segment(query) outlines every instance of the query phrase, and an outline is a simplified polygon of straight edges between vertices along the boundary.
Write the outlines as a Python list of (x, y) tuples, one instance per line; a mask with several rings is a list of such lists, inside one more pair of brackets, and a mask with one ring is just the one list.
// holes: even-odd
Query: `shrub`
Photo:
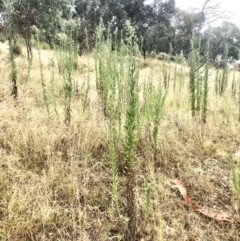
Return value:
[(13, 53), (13, 54), (17, 56), (21, 54), (22, 53), (22, 49), (20, 43), (18, 41), (14, 41), (14, 43), (12, 47)]
[(3, 43), (7, 40), (5, 35), (2, 33), (0, 33), (0, 42)]
[(158, 54), (157, 55), (157, 59), (161, 61), (170, 61), (171, 59), (171, 55), (170, 55), (166, 53), (160, 53)]
[(149, 60), (146, 60), (142, 61), (140, 67), (142, 68), (140, 69), (151, 67), (151, 62)]
[(50, 50), (50, 48), (49, 44), (45, 43), (47, 42), (43, 42), (40, 44), (40, 48), (42, 48), (44, 50)]
[(178, 64), (182, 64), (186, 63), (186, 60), (183, 55), (172, 55), (165, 53), (160, 53), (158, 54), (157, 55), (157, 59), (161, 61), (170, 61), (174, 62)]
[(153, 58), (153, 59), (157, 58), (157, 53), (155, 51), (151, 51), (151, 52), (147, 54), (148, 59), (149, 58)]
[(174, 60), (173, 61), (178, 64), (186, 64), (186, 60), (184, 56), (182, 55), (176, 55), (175, 57), (174, 55)]

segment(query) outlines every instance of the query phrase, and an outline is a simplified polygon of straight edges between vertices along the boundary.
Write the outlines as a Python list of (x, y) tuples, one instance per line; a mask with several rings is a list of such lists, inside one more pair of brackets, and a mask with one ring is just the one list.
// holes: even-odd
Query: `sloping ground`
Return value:
[[(54, 96), (59, 114), (59, 120), (52, 107), (49, 117), (43, 102), (38, 57), (36, 52), (29, 80), (26, 84), (27, 62), (23, 56), (18, 57), (18, 67), (19, 99), (15, 102), (8, 95), (10, 89), (3, 84), (8, 81), (6, 68), (7, 64), (6, 60), (1, 62), (0, 85), (5, 89), (1, 94), (0, 113), (0, 239), (4, 241), (47, 240), (101, 241), (120, 240), (127, 227), (127, 218), (122, 216), (127, 200), (125, 195), (126, 181), (124, 175), (119, 174), (118, 178), (119, 214), (113, 200), (111, 172), (108, 156), (108, 143), (107, 122), (98, 99), (94, 82), (94, 73), (91, 71), (91, 87), (87, 109), (83, 113), (84, 87), (74, 94), (72, 108), (72, 119), (70, 127), (66, 128), (63, 119), (63, 97), (60, 78), (56, 69)], [(228, 91), (224, 97), (216, 97), (213, 89), (210, 89), (209, 107), (207, 123), (203, 124), (196, 118), (192, 119), (188, 99), (187, 75), (185, 75), (185, 83), (180, 91), (178, 82), (174, 92), (173, 88), (174, 76), (170, 75), (170, 90), (164, 107), (159, 136), (159, 149), (156, 162), (153, 161), (153, 153), (149, 132), (143, 132), (137, 143), (135, 158), (136, 162), (136, 182), (135, 193), (136, 197), (138, 233), (137, 240), (146, 241), (179, 240), (206, 241), (211, 240), (236, 241), (240, 238), (239, 213), (239, 201), (233, 188), (231, 177), (231, 160), (239, 167), (240, 137), (240, 127), (236, 103)], [(235, 217), (235, 222), (216, 221), (193, 211), (185, 204), (179, 192), (172, 183), (175, 179), (181, 179), (187, 187), (189, 195), (193, 201), (199, 205), (230, 213)], [(149, 59), (146, 67), (141, 72), (142, 81), (146, 78), (153, 65), (155, 80), (159, 81), (162, 63)], [(42, 51), (44, 75), (47, 81), (51, 78), (51, 69), (48, 63), (50, 51)], [(77, 79), (80, 87), (87, 76), (80, 66), (87, 66), (87, 56), (79, 60), (80, 72)], [(146, 188), (147, 184), (151, 185), (149, 211), (145, 212), (147, 200)]]

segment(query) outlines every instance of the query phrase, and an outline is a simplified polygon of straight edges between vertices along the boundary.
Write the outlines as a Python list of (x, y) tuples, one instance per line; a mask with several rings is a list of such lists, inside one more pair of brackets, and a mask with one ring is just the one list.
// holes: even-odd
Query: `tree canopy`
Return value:
[[(118, 32), (117, 39), (124, 36), (126, 21), (129, 20), (135, 31), (141, 51), (144, 56), (153, 51), (157, 53), (161, 52), (177, 54), (182, 54), (188, 57), (190, 46), (190, 40), (193, 33), (204, 39), (206, 35), (206, 31), (210, 31), (210, 37), (212, 41), (211, 56), (213, 59), (217, 54), (222, 53), (226, 42), (229, 47), (229, 56), (238, 59), (240, 44), (240, 32), (239, 27), (232, 23), (225, 21), (221, 26), (215, 27), (207, 26), (215, 20), (221, 18), (228, 20), (229, 14), (221, 9), (219, 4), (213, 5), (210, 0), (204, 0), (202, 8), (186, 11), (175, 7), (175, 0), (154, 0), (150, 4), (143, 0), (1, 0), (0, 10), (5, 20), (2, 22), (3, 30), (7, 20), (11, 19), (11, 26), (15, 35), (19, 35), (25, 40), (29, 55), (31, 59), (31, 41), (34, 30), (33, 26), (39, 29), (41, 41), (46, 41), (52, 48), (55, 41), (57, 34), (63, 31), (62, 27), (67, 20), (75, 21), (76, 31), (75, 37), (80, 46), (80, 53), (84, 52), (84, 48), (86, 48), (86, 38), (88, 41), (88, 46), (93, 49), (95, 42), (95, 30), (101, 20), (107, 30), (113, 35)], [(7, 3), (11, 5), (12, 10), (8, 12), (9, 16), (5, 18)]]

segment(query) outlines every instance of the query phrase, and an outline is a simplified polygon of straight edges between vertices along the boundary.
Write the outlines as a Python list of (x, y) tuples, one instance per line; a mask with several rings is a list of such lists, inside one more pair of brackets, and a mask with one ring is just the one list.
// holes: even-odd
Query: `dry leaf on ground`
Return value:
[(195, 211), (199, 212), (208, 217), (218, 220), (222, 220), (230, 222), (234, 222), (235, 220), (232, 215), (226, 213), (222, 211), (217, 211), (209, 208), (205, 208), (198, 206), (194, 203), (191, 200), (187, 194), (187, 190), (183, 182), (179, 180), (174, 180), (175, 185), (179, 190), (183, 198), (187, 205), (193, 209)]

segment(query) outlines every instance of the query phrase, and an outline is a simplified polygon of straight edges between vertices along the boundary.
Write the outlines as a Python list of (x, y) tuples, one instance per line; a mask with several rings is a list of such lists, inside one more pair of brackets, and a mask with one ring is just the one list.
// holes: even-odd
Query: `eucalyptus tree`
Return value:
[[(210, 0), (204, 0), (200, 8), (192, 8), (187, 11), (177, 8), (174, 15), (172, 19), (173, 36), (171, 41), (173, 46), (173, 53), (178, 54), (182, 51), (187, 58), (190, 51), (190, 41), (194, 32), (195, 37), (199, 38), (203, 38), (203, 32), (207, 33), (209, 31), (204, 31), (208, 26), (218, 20), (226, 20), (232, 17), (232, 13), (223, 9), (221, 3), (216, 3)], [(207, 43), (207, 39), (205, 39), (205, 43)], [(211, 33), (212, 28), (210, 28)]]
[(5, 12), (6, 30), (9, 46), (9, 53), (10, 73), (10, 79), (12, 87), (12, 91), (11, 94), (14, 98), (16, 100), (18, 96), (17, 77), (17, 70), (16, 66), (15, 55), (13, 51), (14, 43), (14, 27), (13, 20), (11, 16), (12, 10), (13, 12), (13, 7), (14, 1), (12, 0), (5, 0), (3, 1), (2, 2), (3, 9)]
[(187, 11), (176, 8), (174, 15), (172, 19), (172, 29), (173, 29), (171, 42), (173, 46), (173, 52), (174, 54), (178, 54), (182, 53), (186, 56), (187, 56), (190, 50), (190, 42), (193, 32), (196, 36), (196, 33), (204, 20), (201, 13), (199, 12), (192, 13)]
[(146, 20), (145, 27), (147, 24), (147, 28), (143, 36), (143, 47), (144, 51), (148, 51), (149, 52), (153, 51), (160, 52), (169, 52), (170, 49), (169, 49), (172, 36), (172, 31), (171, 20), (173, 15), (175, 11), (175, 0), (169, 0), (165, 1), (161, 0), (156, 0), (149, 6), (152, 8), (152, 12), (146, 18), (147, 22)]
[(191, 13), (198, 13), (200, 16), (201, 21), (198, 27), (198, 29), (197, 34), (200, 35), (201, 31), (206, 27), (215, 22), (218, 20), (222, 20), (226, 21), (230, 19), (234, 16), (234, 13), (230, 11), (224, 9), (221, 3), (222, 2), (219, 2), (217, 3), (211, 0), (204, 0), (201, 7), (199, 8), (193, 8), (191, 9)]
[[(79, 41), (84, 43), (84, 29), (87, 28), (89, 36), (87, 37), (91, 40), (94, 35), (94, 30), (99, 24), (101, 18), (104, 25), (113, 35), (117, 32), (124, 38), (125, 26), (126, 21), (129, 20), (138, 38), (138, 43), (142, 50), (142, 54), (146, 56), (146, 52), (152, 50), (165, 51), (165, 43), (169, 42), (169, 36), (170, 20), (175, 8), (175, 0), (169, 0), (165, 1), (161, 0), (156, 0), (150, 4), (146, 4), (144, 0), (75, 0), (76, 10), (77, 14), (80, 18), (80, 33)], [(120, 39), (118, 35), (116, 39)]]
[(209, 27), (203, 34), (203, 40), (207, 39), (205, 38), (207, 30), (210, 34), (210, 35), (212, 46), (210, 53), (210, 56), (214, 61), (218, 55), (224, 56), (224, 49), (227, 43), (228, 47), (228, 58), (238, 60), (240, 56), (239, 57), (240, 51), (239, 53), (240, 47), (240, 29), (236, 24), (229, 22), (225, 21), (219, 26), (213, 27)]
[[(43, 36), (47, 39), (50, 44), (51, 42), (51, 38), (56, 32), (59, 28), (59, 22), (61, 18), (61, 14), (62, 10), (67, 5), (69, 1), (65, 0), (9, 0), (12, 4), (12, 10), (10, 14), (10, 18), (12, 22), (12, 29), (14, 30), (15, 34), (19, 34), (25, 41), (27, 50), (27, 57), (31, 62), (32, 56), (32, 45), (31, 41), (32, 37), (32, 27), (35, 26), (40, 29)], [(5, 21), (9, 21), (6, 18)]]

